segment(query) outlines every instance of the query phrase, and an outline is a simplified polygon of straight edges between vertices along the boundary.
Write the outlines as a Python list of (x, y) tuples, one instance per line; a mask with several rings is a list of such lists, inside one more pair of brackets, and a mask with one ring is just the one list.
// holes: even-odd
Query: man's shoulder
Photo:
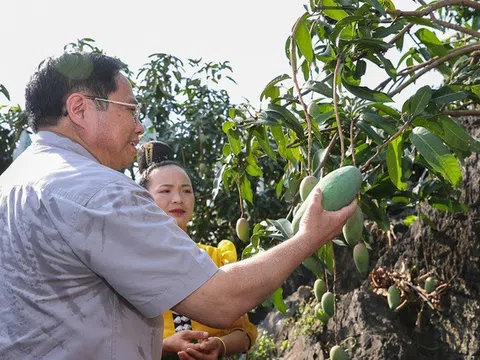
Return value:
[(99, 163), (93, 159), (77, 152), (52, 148), (46, 149), (32, 147), (19, 157), (2, 176), (2, 185), (8, 188), (21, 187), (27, 187), (47, 196), (52, 195), (63, 197), (84, 205), (91, 197), (104, 188), (111, 186), (135, 189), (138, 185), (134, 181), (121, 172), (109, 168)]

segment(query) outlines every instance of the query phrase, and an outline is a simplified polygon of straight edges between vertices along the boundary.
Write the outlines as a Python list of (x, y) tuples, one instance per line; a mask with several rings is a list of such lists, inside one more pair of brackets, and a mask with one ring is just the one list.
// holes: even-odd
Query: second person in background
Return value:
[[(164, 322), (163, 359), (186, 359), (205, 360), (216, 359), (220, 356), (231, 355), (244, 352), (252, 346), (257, 337), (257, 329), (249, 320), (247, 314), (237, 320), (230, 328), (220, 329), (212, 328), (194, 321), (173, 311), (163, 313)], [(141, 146), (137, 157), (141, 176), (138, 183), (150, 192), (156, 203), (168, 215), (174, 217), (179, 227), (187, 233), (187, 224), (192, 220), (195, 202), (195, 197), (191, 179), (182, 165), (172, 160), (172, 152), (169, 146), (161, 142), (150, 142)], [(206, 251), (218, 267), (237, 261), (237, 254), (234, 244), (228, 240), (222, 240), (217, 247), (201, 244), (197, 244), (200, 248)]]

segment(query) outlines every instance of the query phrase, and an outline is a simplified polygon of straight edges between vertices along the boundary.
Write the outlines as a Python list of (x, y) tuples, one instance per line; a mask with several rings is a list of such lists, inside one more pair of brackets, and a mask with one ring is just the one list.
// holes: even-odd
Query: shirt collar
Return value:
[(34, 142), (35, 143), (41, 146), (55, 147), (74, 152), (78, 154), (86, 157), (98, 162), (98, 161), (88, 150), (78, 143), (67, 137), (63, 135), (50, 131), (42, 130), (37, 133)]

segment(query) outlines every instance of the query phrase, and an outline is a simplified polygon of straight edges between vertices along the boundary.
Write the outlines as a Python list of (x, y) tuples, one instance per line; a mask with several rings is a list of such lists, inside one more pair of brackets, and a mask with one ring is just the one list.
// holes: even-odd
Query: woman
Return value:
[[(246, 314), (235, 322), (230, 329), (217, 329), (198, 323), (172, 311), (167, 311), (164, 315), (164, 325), (163, 358), (167, 359), (170, 354), (177, 354), (182, 359), (216, 359), (221, 356), (231, 355), (243, 352), (252, 346), (257, 336), (257, 329), (249, 320)], [(140, 184), (150, 192), (157, 205), (176, 220), (179, 227), (187, 233), (187, 224), (192, 220), (195, 199), (193, 188), (190, 177), (181, 165), (173, 161), (167, 159), (171, 157), (171, 151), (167, 145), (157, 142), (152, 142), (143, 145), (138, 154), (138, 161), (141, 174)], [(200, 248), (204, 249), (219, 267), (237, 260), (237, 256), (234, 244), (228, 240), (223, 240), (215, 247), (199, 244)], [(201, 343), (194, 349), (192, 343), (197, 339)], [(208, 338), (204, 340), (205, 332), (209, 333)]]

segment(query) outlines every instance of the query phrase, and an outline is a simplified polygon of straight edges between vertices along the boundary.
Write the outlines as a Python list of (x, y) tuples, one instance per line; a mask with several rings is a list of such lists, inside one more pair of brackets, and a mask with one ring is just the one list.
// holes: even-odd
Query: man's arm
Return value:
[(173, 309), (178, 312), (207, 325), (220, 328), (227, 327), (249, 310), (266, 300), (289, 276), (303, 261), (335, 236), (340, 233), (345, 222), (354, 212), (357, 206), (355, 201), (348, 206), (338, 211), (329, 212), (322, 209), (322, 193), (318, 188), (311, 203), (302, 220), (298, 233), (290, 239), (266, 251), (246, 260), (224, 266), (199, 288), (178, 304)]

